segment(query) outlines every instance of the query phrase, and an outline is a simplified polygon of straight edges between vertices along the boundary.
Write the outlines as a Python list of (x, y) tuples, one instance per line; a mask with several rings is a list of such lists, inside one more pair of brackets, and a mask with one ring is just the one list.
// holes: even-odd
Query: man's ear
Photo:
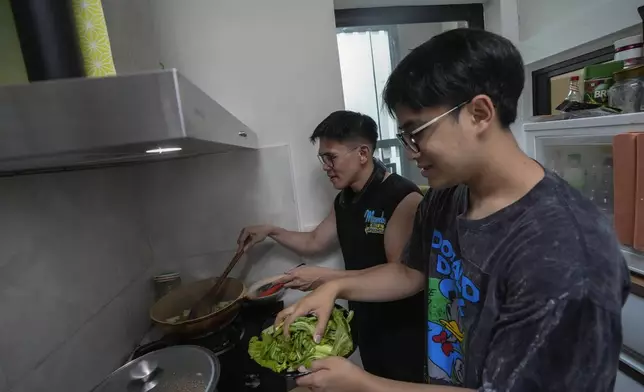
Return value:
[(363, 164), (367, 163), (371, 156), (372, 156), (372, 152), (370, 147), (366, 145), (361, 145), (359, 148), (361, 163)]
[(479, 134), (488, 129), (491, 123), (493, 122), (496, 115), (496, 110), (489, 96), (481, 94), (474, 97), (470, 102), (468, 109), (471, 119), (472, 124), (477, 134)]

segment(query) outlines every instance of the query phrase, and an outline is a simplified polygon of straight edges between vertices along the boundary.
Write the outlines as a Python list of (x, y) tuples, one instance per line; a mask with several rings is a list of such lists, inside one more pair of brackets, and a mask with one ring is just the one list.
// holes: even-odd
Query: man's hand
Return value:
[[(237, 252), (242, 250), (246, 251), (256, 244), (265, 240), (267, 236), (269, 236), (272, 231), (275, 227), (268, 225), (260, 225), (256, 226), (250, 226), (245, 228), (241, 231), (237, 241), (238, 247)], [(245, 242), (250, 236), (250, 242), (244, 247)]]
[(309, 369), (312, 373), (308, 375), (297, 378), (297, 385), (309, 388), (316, 392), (357, 392), (366, 390), (366, 385), (370, 375), (347, 359), (339, 357), (330, 357), (323, 359), (314, 361)]
[(275, 322), (276, 327), (284, 322), (284, 332), (286, 336), (290, 336), (289, 327), (297, 317), (313, 314), (318, 318), (314, 337), (314, 341), (318, 343), (321, 341), (321, 337), (324, 333), (332, 311), (339, 291), (333, 281), (322, 285), (296, 303), (282, 310), (277, 316)]
[(294, 269), (286, 273), (284, 277), (280, 278), (276, 283), (284, 283), (287, 288), (295, 289), (303, 291), (307, 291), (314, 290), (327, 281), (328, 281), (335, 271), (324, 267), (308, 266), (302, 266)]

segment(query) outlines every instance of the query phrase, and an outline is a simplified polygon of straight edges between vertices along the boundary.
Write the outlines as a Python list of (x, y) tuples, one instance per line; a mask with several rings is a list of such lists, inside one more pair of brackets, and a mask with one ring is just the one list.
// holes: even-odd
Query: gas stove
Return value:
[(156, 328), (151, 329), (144, 337), (139, 345), (132, 353), (128, 359), (129, 361), (156, 350), (175, 345), (196, 345), (212, 351), (219, 359), (221, 366), (221, 373), (217, 388), (218, 392), (276, 392), (287, 391), (287, 380), (268, 369), (261, 367), (250, 358), (247, 351), (249, 341), (252, 336), (258, 336), (263, 328), (266, 320), (273, 315), (283, 309), (283, 301), (274, 303), (260, 304), (247, 303), (243, 306), (239, 315), (231, 324), (219, 331), (204, 336), (189, 338), (164, 335)]

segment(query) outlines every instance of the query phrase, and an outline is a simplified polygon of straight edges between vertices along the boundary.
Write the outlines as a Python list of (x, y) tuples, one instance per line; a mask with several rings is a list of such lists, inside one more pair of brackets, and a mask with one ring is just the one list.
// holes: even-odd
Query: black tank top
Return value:
[[(344, 191), (337, 196), (334, 203), (337, 231), (346, 270), (359, 270), (387, 263), (387, 259), (384, 247), (384, 232), (389, 221), (399, 203), (409, 194), (421, 191), (414, 183), (396, 174), (392, 174), (383, 180), (375, 181), (378, 176), (374, 173), (373, 180), (359, 196), (356, 200), (351, 200)], [(422, 292), (412, 297), (398, 301), (381, 303), (350, 302), (350, 306), (355, 312), (355, 331), (359, 340), (363, 340), (368, 335), (373, 336), (380, 333), (386, 335), (394, 329), (401, 328), (407, 329), (411, 325), (418, 326), (419, 334), (416, 344), (421, 344), (424, 340), (423, 330), (424, 300)], [(375, 171), (382, 170), (377, 165)]]

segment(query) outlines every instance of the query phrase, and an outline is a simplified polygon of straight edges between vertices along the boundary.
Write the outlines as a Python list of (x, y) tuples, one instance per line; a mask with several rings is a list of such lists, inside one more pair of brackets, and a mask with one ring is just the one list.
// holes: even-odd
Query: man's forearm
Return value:
[(314, 239), (314, 234), (311, 232), (299, 232), (291, 231), (278, 227), (274, 227), (269, 234), (269, 236), (276, 241), (276, 242), (299, 255), (306, 256), (311, 256), (321, 252), (324, 249), (317, 249)]
[(396, 300), (408, 297), (417, 293), (423, 289), (424, 275), (418, 271), (413, 270), (399, 263), (389, 263), (364, 270), (360, 273), (333, 280), (329, 283), (335, 286), (339, 298), (357, 301), (374, 302), (384, 302)]
[(358, 276), (371, 271), (375, 269), (383, 267), (385, 265), (378, 265), (360, 270), (345, 270), (333, 269), (329, 268), (327, 273), (321, 277), (322, 283), (326, 283), (334, 280), (352, 277)]

